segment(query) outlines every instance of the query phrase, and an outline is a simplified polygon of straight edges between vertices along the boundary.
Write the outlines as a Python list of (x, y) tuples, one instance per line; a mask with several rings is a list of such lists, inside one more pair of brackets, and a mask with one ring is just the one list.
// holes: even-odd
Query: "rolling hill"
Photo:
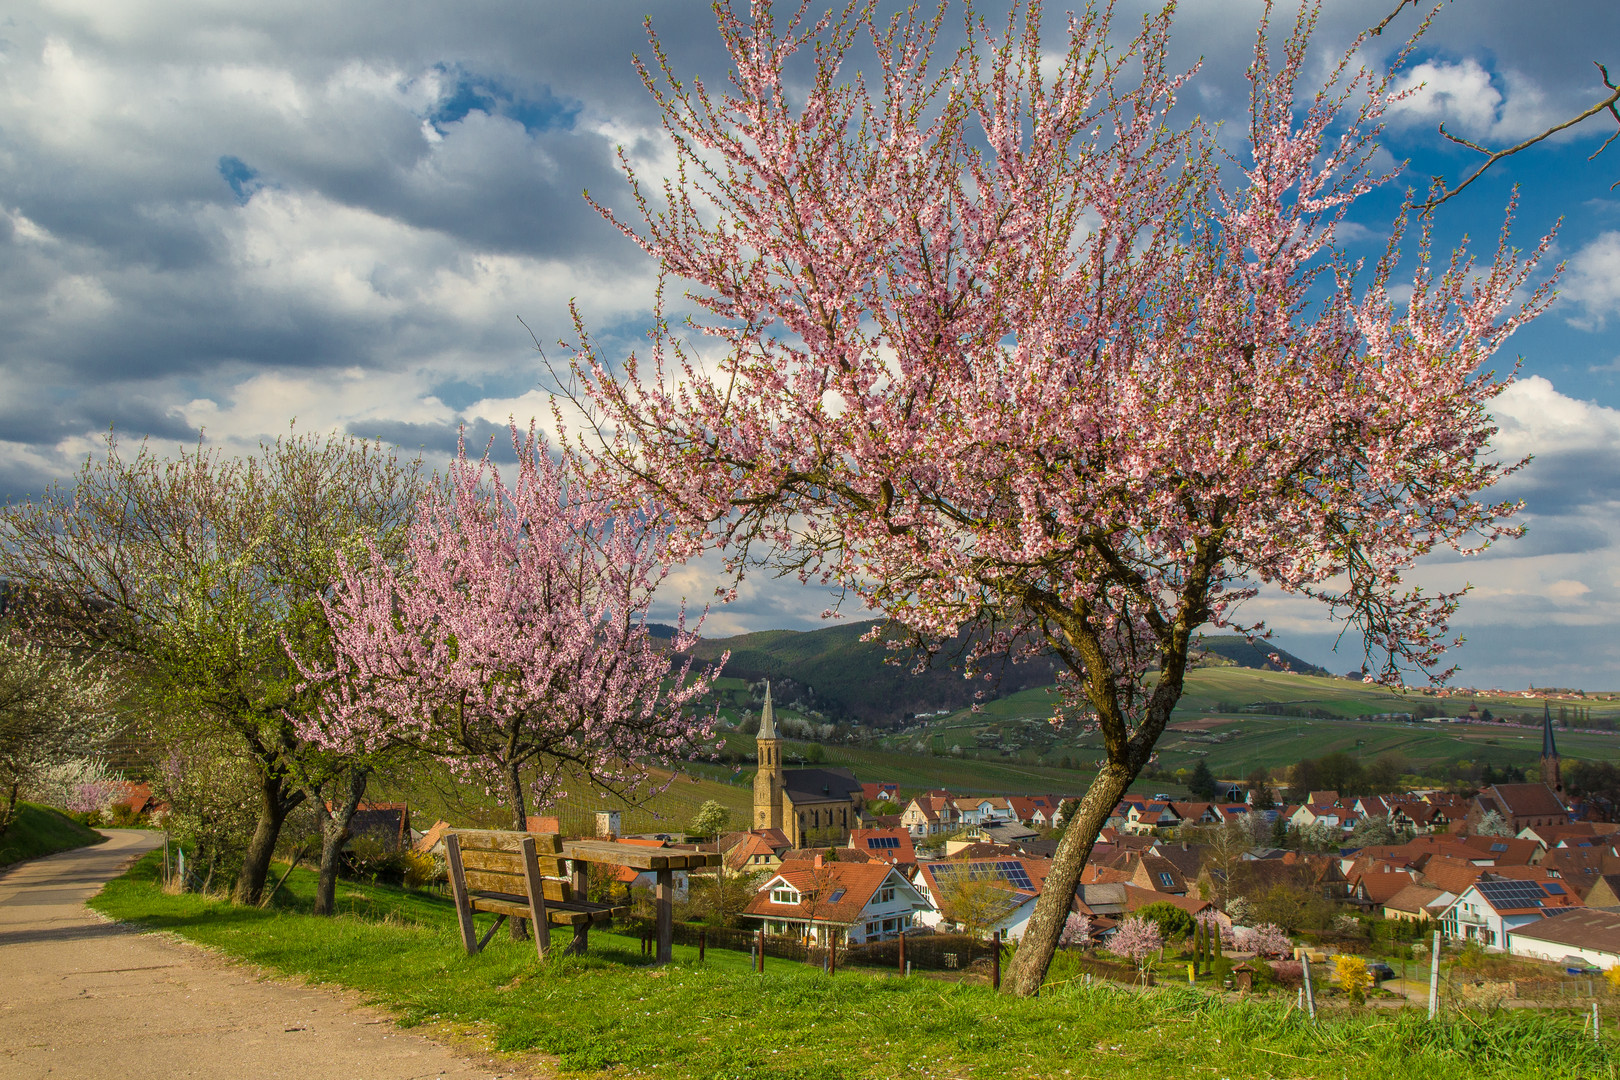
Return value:
[[(775, 700), (828, 718), (879, 727), (894, 727), (917, 717), (968, 708), (981, 690), (991, 701), (1052, 684), (1057, 663), (1049, 658), (1014, 665), (1002, 663), (990, 667), (990, 680), (968, 681), (952, 663), (949, 649), (929, 669), (913, 675), (908, 651), (891, 652), (882, 641), (861, 640), (878, 622), (868, 619), (810, 631), (776, 630), (702, 640), (691, 652), (700, 659), (714, 660), (728, 650), (732, 653), (724, 674), (750, 683), (771, 679)], [(1277, 670), (1269, 656), (1274, 651), (1293, 673), (1326, 674), (1323, 669), (1268, 643), (1255, 644), (1239, 635), (1220, 635), (1200, 640), (1201, 666)]]

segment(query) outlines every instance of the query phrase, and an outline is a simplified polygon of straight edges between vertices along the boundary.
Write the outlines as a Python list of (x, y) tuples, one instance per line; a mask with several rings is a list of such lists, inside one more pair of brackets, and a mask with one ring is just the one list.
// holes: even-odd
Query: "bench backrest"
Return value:
[(565, 903), (573, 900), (567, 861), (559, 857), (562, 847), (560, 834), (488, 830), (452, 830), (459, 848), (465, 886), (469, 892), (525, 896), (526, 889), (522, 850), (525, 838), (533, 840), (546, 900)]

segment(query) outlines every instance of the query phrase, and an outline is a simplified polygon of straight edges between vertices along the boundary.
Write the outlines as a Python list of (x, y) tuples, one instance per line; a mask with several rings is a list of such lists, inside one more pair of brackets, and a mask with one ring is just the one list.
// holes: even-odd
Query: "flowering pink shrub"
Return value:
[(1084, 946), (1091, 944), (1093, 931), (1093, 923), (1090, 916), (1079, 913), (1070, 913), (1060, 936), (1060, 945), (1067, 946)]
[(1114, 954), (1130, 960), (1140, 969), (1145, 967), (1148, 959), (1159, 952), (1164, 944), (1158, 925), (1150, 920), (1132, 917), (1125, 920), (1108, 942), (1108, 948)]
[(1234, 946), (1237, 950), (1269, 957), (1284, 957), (1292, 954), (1293, 944), (1292, 940), (1284, 930), (1274, 924), (1267, 923), (1254, 927), (1238, 927), (1234, 935)]

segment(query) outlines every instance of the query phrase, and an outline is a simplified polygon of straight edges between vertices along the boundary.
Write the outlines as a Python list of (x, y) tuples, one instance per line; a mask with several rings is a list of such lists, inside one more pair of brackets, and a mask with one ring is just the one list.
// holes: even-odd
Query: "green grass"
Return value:
[(661, 970), (645, 965), (633, 940), (597, 931), (590, 955), (538, 963), (530, 945), (498, 939), (478, 958), (461, 953), (448, 904), (426, 893), (342, 883), (338, 918), (318, 919), (307, 914), (311, 875), (295, 873), (288, 907), (266, 910), (239, 908), (196, 895), (167, 896), (156, 886), (156, 861), (149, 855), (91, 903), (109, 916), (172, 932), (282, 974), (355, 989), (411, 1026), (435, 1021), (482, 1034), (496, 1050), (550, 1054), (562, 1074), (833, 1080), (902, 1077), (1321, 1077), (1342, 1080), (1419, 1076), (1427, 1080), (1614, 1076), (1610, 1045), (1595, 1046), (1571, 1016), (1516, 1011), (1492, 1016), (1462, 1015), (1428, 1026), (1417, 1012), (1340, 1014), (1313, 1025), (1279, 1001), (1227, 1002), (1177, 987), (1145, 992), (1112, 986), (1053, 985), (1032, 1001), (995, 995), (982, 986), (845, 969), (831, 979), (801, 964), (771, 959), (763, 977), (749, 973), (747, 955), (712, 949), (701, 967), (690, 948), (676, 947), (674, 964)]
[(104, 842), (106, 838), (93, 830), (77, 823), (56, 809), (26, 802), (19, 804), (17, 815), (9, 829), (0, 839), (0, 866), (76, 848)]

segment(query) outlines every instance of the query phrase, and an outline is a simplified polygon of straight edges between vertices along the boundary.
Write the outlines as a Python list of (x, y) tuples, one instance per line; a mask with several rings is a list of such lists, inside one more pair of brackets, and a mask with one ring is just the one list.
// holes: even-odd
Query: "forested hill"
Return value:
[[(1264, 640), (1251, 641), (1240, 635), (1223, 635), (1203, 638), (1195, 649), (1206, 654), (1204, 662), (1215, 667), (1224, 663), (1247, 668), (1270, 670), (1287, 670), (1296, 674), (1315, 675), (1329, 674), (1326, 670), (1300, 658)], [(1271, 662), (1270, 657), (1274, 652), (1286, 667), (1281, 667)]]
[[(728, 649), (732, 652), (724, 675), (751, 681), (771, 679), (776, 701), (818, 711), (832, 719), (885, 727), (902, 723), (914, 715), (957, 710), (971, 705), (978, 690), (991, 699), (1054, 682), (1056, 662), (1047, 658), (1015, 665), (994, 665), (989, 680), (966, 680), (945, 651), (930, 669), (913, 676), (909, 662), (886, 663), (895, 656), (880, 643), (859, 640), (875, 623), (871, 620), (841, 624), (810, 631), (776, 630), (701, 640), (692, 653), (699, 659), (716, 659)], [(1255, 668), (1273, 667), (1267, 655), (1274, 651), (1298, 674), (1320, 673), (1321, 669), (1265, 642), (1258, 647), (1239, 636), (1219, 636), (1203, 640), (1204, 663)], [(654, 631), (666, 635), (671, 630), (658, 626)]]

